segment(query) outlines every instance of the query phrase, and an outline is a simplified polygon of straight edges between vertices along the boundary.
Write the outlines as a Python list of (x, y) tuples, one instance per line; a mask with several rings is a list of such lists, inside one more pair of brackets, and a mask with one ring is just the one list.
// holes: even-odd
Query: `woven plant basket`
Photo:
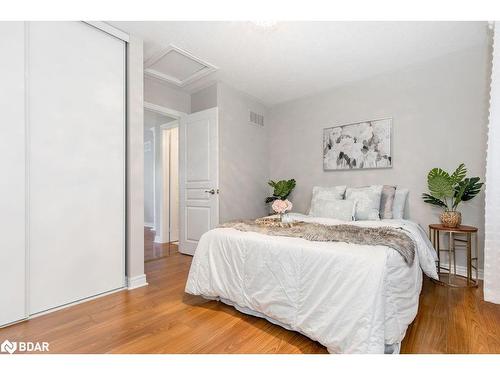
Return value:
[(444, 211), (440, 216), (441, 223), (446, 227), (453, 228), (458, 227), (461, 223), (461, 213), (457, 211)]

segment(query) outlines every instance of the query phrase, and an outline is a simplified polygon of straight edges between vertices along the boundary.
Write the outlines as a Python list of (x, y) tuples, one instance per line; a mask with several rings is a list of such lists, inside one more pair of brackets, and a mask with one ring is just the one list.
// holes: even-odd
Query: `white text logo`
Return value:
[(0, 352), (13, 354), (15, 352), (49, 352), (49, 342), (12, 342), (6, 339), (0, 346)]

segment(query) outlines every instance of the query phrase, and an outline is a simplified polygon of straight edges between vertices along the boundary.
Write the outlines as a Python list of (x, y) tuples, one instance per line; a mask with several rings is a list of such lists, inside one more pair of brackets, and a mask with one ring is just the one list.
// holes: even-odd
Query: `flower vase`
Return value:
[(291, 202), (287, 200), (275, 200), (272, 205), (272, 208), (274, 212), (278, 215), (279, 221), (281, 223), (283, 223), (285, 218), (286, 212), (291, 210), (293, 206)]

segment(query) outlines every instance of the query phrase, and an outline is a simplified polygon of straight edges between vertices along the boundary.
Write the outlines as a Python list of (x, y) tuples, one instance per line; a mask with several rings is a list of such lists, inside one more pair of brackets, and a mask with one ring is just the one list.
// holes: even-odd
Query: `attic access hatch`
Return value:
[(169, 45), (167, 48), (162, 50), (148, 59), (145, 63), (145, 74), (168, 82), (180, 87), (182, 87), (199, 79), (218, 70), (217, 67), (173, 45)]

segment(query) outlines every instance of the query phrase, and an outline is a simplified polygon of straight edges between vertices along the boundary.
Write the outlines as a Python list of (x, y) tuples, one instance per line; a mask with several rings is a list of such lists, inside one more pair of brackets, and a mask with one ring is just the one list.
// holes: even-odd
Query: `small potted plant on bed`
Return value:
[(457, 209), (458, 205), (463, 201), (468, 201), (475, 197), (480, 191), (483, 185), (480, 181), (480, 177), (465, 178), (467, 171), (465, 166), (462, 162), (452, 174), (449, 173), (440, 168), (435, 168), (429, 171), (427, 178), (429, 193), (423, 193), (422, 196), (424, 202), (440, 207), (444, 209), (440, 216), (441, 223), (447, 227), (458, 227), (461, 223), (461, 214)]
[(268, 181), (268, 185), (274, 189), (272, 196), (266, 198), (265, 204), (272, 203), (272, 210), (280, 215), (281, 220), (284, 214), (292, 208), (292, 203), (287, 199), (295, 187), (296, 183), (295, 179), (286, 180), (274, 181), (272, 180)]
[(276, 200), (283, 200), (287, 199), (290, 194), (296, 186), (296, 179), (291, 179), (289, 180), (283, 180), (277, 181), (269, 180), (267, 184), (274, 189), (272, 196), (266, 198), (265, 204), (273, 202)]

